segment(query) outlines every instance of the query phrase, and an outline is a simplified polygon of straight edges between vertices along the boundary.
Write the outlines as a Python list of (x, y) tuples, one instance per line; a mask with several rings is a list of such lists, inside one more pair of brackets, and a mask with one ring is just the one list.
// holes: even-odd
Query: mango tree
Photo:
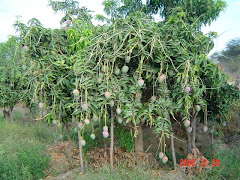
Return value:
[(11, 120), (11, 115), (15, 104), (21, 99), (22, 91), (24, 89), (23, 84), (22, 78), (21, 78), (26, 67), (22, 65), (23, 57), (22, 59), (22, 54), (23, 50), (20, 51), (18, 50), (23, 48), (18, 45), (19, 38), (13, 36), (9, 36), (8, 40), (6, 42), (0, 43), (0, 66), (1, 70), (0, 75), (0, 107), (3, 108), (4, 117), (8, 119), (10, 118)]
[[(42, 113), (40, 118), (53, 123), (60, 128), (67, 127), (67, 134), (70, 141), (68, 128), (69, 124), (78, 133), (80, 160), (83, 172), (82, 146), (86, 144), (84, 137), (85, 127), (94, 122), (102, 122), (102, 136), (105, 138), (109, 137), (108, 122), (111, 121), (111, 140), (110, 155), (111, 169), (113, 170), (114, 117), (121, 124), (129, 126), (134, 133), (135, 141), (136, 164), (138, 160), (138, 152), (143, 151), (142, 124), (149, 125), (159, 137), (160, 141), (159, 147), (160, 151), (159, 156), (164, 164), (168, 161), (165, 139), (171, 136), (172, 144), (172, 152), (174, 157), (173, 139), (175, 130), (172, 126), (173, 121), (182, 122), (186, 128), (188, 139), (188, 152), (195, 147), (197, 117), (200, 117), (206, 124), (208, 120), (215, 121), (215, 116), (219, 114), (223, 115), (228, 111), (228, 106), (238, 95), (231, 86), (227, 85), (225, 77), (212, 62), (208, 60), (207, 55), (213, 47), (213, 38), (217, 37), (215, 33), (203, 34), (199, 29), (200, 22), (196, 16), (193, 22), (185, 8), (176, 8), (166, 15), (164, 21), (156, 22), (146, 13), (139, 12), (122, 14), (116, 1), (105, 1), (105, 9), (111, 17), (107, 25), (94, 27), (91, 22), (91, 17), (85, 8), (79, 8), (76, 2), (72, 1), (58, 2), (50, 1), (50, 4), (56, 12), (62, 10), (65, 14), (61, 22), (63, 29), (45, 29), (37, 19), (30, 20), (29, 25), (25, 25), (18, 21), (15, 25), (20, 33), (20, 37), (24, 52), (24, 59), (27, 69), (24, 76), (28, 81), (29, 92), (33, 93), (32, 103), (36, 104)], [(223, 6), (216, 10), (217, 16)], [(92, 131), (91, 138), (95, 139), (95, 135)], [(217, 107), (212, 107), (212, 103), (217, 104)], [(211, 22), (212, 18), (204, 20)], [(62, 140), (62, 134), (57, 137)], [(176, 159), (174, 163), (176, 168)]]
[[(34, 89), (32, 96), (32, 103), (35, 103), (38, 107), (40, 112), (42, 112), (38, 118), (41, 119), (45, 119), (49, 123), (53, 123), (60, 129), (66, 128), (67, 135), (70, 143), (69, 129), (70, 125), (69, 122), (73, 122), (72, 118), (72, 114), (74, 110), (71, 105), (75, 100), (73, 92), (75, 84), (77, 86), (76, 77), (72, 69), (77, 57), (70, 57), (75, 51), (83, 49), (87, 44), (89, 34), (91, 37), (91, 24), (83, 26), (86, 23), (79, 17), (75, 17), (74, 20), (64, 22), (68, 28), (71, 26), (71, 29), (64, 28), (60, 29), (45, 29), (38, 20), (34, 18), (29, 21), (28, 26), (18, 21), (15, 24), (16, 29), (20, 32), (20, 37), (24, 46), (25, 52), (24, 57), (26, 62), (25, 63), (29, 65), (25, 77), (28, 77), (29, 90)], [(56, 135), (58, 139), (62, 139), (64, 137), (57, 130)], [(78, 131), (76, 121), (73, 125), (76, 132)], [(84, 144), (80, 138), (79, 143), (80, 147)], [(69, 153), (69, 158), (71, 159), (70, 152)], [(82, 37), (84, 40), (79, 41)]]

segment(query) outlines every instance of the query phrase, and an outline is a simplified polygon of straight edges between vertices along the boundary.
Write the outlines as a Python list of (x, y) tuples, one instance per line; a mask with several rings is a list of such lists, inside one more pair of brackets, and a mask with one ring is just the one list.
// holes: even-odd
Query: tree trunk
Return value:
[(10, 112), (14, 112), (13, 111), (14, 106), (11, 106), (10, 108)]
[(71, 155), (72, 149), (72, 142), (70, 136), (69, 127), (68, 126), (68, 122), (65, 127), (66, 128), (66, 132), (69, 144), (68, 152), (67, 153), (68, 159), (70, 163), (71, 166), (72, 163), (72, 159)]
[(78, 139), (79, 143), (78, 141), (79, 145), (79, 155), (81, 168), (81, 172), (84, 173), (83, 159), (82, 150), (82, 148), (80, 136), (80, 132), (78, 129)]
[(3, 112), (4, 118), (9, 121), (11, 120), (11, 108), (9, 109), (4, 107)]
[(139, 152), (143, 152), (143, 134), (142, 129), (142, 125), (140, 122), (139, 127), (137, 127), (136, 124), (133, 130), (134, 130), (134, 134), (137, 132), (138, 135), (134, 138), (134, 142), (135, 154), (135, 159), (136, 157), (135, 162), (137, 166), (138, 164), (138, 156)]
[(144, 151), (143, 148), (143, 137), (142, 124), (140, 123), (138, 128), (136, 129), (138, 129), (137, 144), (138, 152), (143, 152)]
[(191, 143), (191, 138), (190, 133), (187, 132), (187, 154), (191, 153), (191, 146), (192, 148)]
[(114, 139), (114, 121), (113, 112), (113, 108), (111, 108), (111, 138), (110, 153), (110, 162), (111, 172), (112, 174), (114, 169), (113, 164), (113, 153)]
[(193, 133), (192, 138), (192, 148), (194, 148), (195, 150), (196, 146), (195, 142), (196, 140), (196, 124), (198, 112), (195, 112), (193, 119), (192, 123), (193, 121), (192, 126)]
[[(135, 136), (134, 139), (134, 143), (135, 157), (135, 164), (138, 165), (138, 147), (137, 149), (138, 145), (137, 136)], [(136, 132), (136, 125), (133, 129), (134, 135)]]
[(4, 118), (7, 119), (8, 119), (9, 116), (8, 111), (4, 106), (3, 112)]
[(174, 136), (173, 138), (174, 135), (172, 131), (171, 136), (171, 143), (172, 155), (174, 167), (174, 171), (175, 170), (177, 169), (176, 158), (175, 152), (174, 141)]
[(213, 148), (213, 134), (211, 134), (211, 144)]
[(11, 106), (10, 108), (10, 112), (9, 117), (10, 115), (10, 120), (12, 120), (12, 115), (14, 106)]

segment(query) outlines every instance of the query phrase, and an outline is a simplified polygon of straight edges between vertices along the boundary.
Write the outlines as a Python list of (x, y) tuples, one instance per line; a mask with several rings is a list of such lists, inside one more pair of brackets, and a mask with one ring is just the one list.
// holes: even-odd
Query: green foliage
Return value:
[(161, 0), (147, 0), (145, 5), (142, 0), (105, 0), (103, 3), (105, 13), (113, 18), (113, 19), (126, 17), (133, 13), (140, 11), (145, 13), (147, 16), (151, 17), (156, 14), (163, 18), (163, 19), (167, 19), (173, 15), (175, 16), (179, 16), (183, 17), (184, 21), (190, 24), (196, 28), (196, 29), (200, 29), (202, 25), (211, 24), (215, 20), (216, 20), (222, 10), (223, 11), (226, 7), (226, 2), (222, 0), (200, 0), (202, 1), (196, 0), (187, 1), (177, 0), (167, 0), (169, 1)]
[(196, 0), (187, 1), (177, 0), (167, 0), (169, 1), (161, 0), (147, 0), (147, 9), (148, 13), (156, 14), (160, 14), (163, 18), (167, 18), (173, 14), (178, 15), (182, 14), (180, 15), (184, 16), (186, 22), (187, 22), (193, 25), (196, 25), (196, 27), (200, 28), (202, 24), (207, 25), (205, 24), (209, 24), (215, 20), (216, 20), (222, 10), (223, 11), (226, 7), (226, 2), (221, 0), (200, 0), (202, 1)]
[(84, 174), (76, 177), (76, 179), (85, 179), (92, 180), (104, 178), (109, 180), (124, 179), (132, 179), (143, 180), (148, 179), (155, 180), (159, 180), (159, 177), (153, 176), (151, 171), (150, 168), (148, 169), (145, 168), (143, 172), (143, 167), (139, 166), (139, 167), (134, 166), (133, 169), (130, 169), (122, 167), (118, 167), (114, 172), (114, 176), (113, 176), (109, 167), (105, 165), (101, 168), (97, 168), (96, 170), (88, 169), (88, 171)]
[(234, 99), (237, 100), (240, 98), (240, 95), (238, 90), (232, 86), (227, 84), (225, 84), (221, 87), (217, 87), (219, 88), (215, 90), (213, 90), (211, 94), (208, 94), (208, 96), (212, 96), (205, 99), (207, 99), (209, 113), (208, 116), (212, 121), (216, 121), (217, 120), (216, 117), (218, 113), (221, 117), (218, 122), (221, 123), (227, 120), (227, 116), (230, 111), (230, 108), (233, 101), (234, 103)]
[[(42, 153), (45, 149), (41, 144), (32, 142), (24, 143), (18, 143), (11, 141), (13, 140), (8, 140), (11, 142), (4, 142), (4, 143), (1, 147), (1, 149), (2, 155), (0, 159), (1, 167), (0, 174), (0, 178), (5, 180), (6, 179), (37, 179), (41, 178), (45, 176), (45, 172), (44, 171), (47, 167), (49, 160), (47, 156)], [(10, 145), (13, 144), (15, 145)]]
[[(62, 130), (63, 124), (70, 122), (75, 126), (82, 121), (84, 125), (80, 136), (90, 142), (85, 148), (89, 150), (93, 142), (86, 133), (93, 131), (85, 127), (89, 126), (84, 123), (85, 117), (92, 121), (93, 117), (97, 117), (98, 122), (107, 125), (110, 120), (110, 104), (114, 103), (111, 107), (114, 111), (121, 107), (121, 113), (117, 115), (123, 119), (123, 123), (130, 125), (134, 130), (141, 122), (154, 127), (154, 132), (162, 138), (169, 135), (172, 130), (171, 119), (183, 120), (192, 118), (193, 109), (196, 104), (201, 106), (202, 110), (199, 115), (205, 120), (214, 121), (216, 114), (225, 115), (229, 110), (229, 106), (233, 100), (238, 98), (239, 94), (231, 86), (227, 85), (226, 78), (208, 58), (207, 55), (213, 47), (213, 40), (216, 36), (216, 33), (203, 34), (200, 30), (200, 26), (214, 20), (225, 6), (224, 2), (220, 0), (216, 1), (162, 1), (158, 4), (153, 4), (156, 11), (160, 8), (165, 19), (159, 22), (153, 20), (140, 1), (118, 1), (110, 0), (104, 1), (104, 8), (107, 14), (111, 16), (106, 26), (93, 26), (87, 10), (79, 7), (77, 1), (67, 0), (60, 2), (50, 1), (50, 5), (55, 12), (63, 11), (65, 15), (61, 22), (62, 26), (67, 19), (72, 21), (62, 29), (46, 29), (35, 17), (26, 25), (17, 20), (15, 26), (20, 35), (20, 43), (28, 46), (29, 50), (21, 52), (27, 69), (24, 73), (22, 80), (26, 82), (26, 100), (31, 105), (38, 106), (39, 102), (43, 103), (48, 112), (45, 118), (48, 124), (54, 120), (58, 122), (56, 127)], [(126, 149), (131, 150), (132, 143), (126, 144), (119, 134), (120, 141)], [(188, 86), (192, 89), (189, 93), (183, 89)], [(72, 93), (74, 89), (78, 90), (77, 96)], [(134, 11), (142, 7), (144, 12)], [(202, 114), (208, 110), (207, 118)], [(105, 92), (110, 93), (110, 97), (105, 96)], [(84, 103), (89, 108), (81, 108)], [(125, 10), (129, 4), (130, 10)], [(150, 97), (156, 95), (156, 100)], [(123, 67), (128, 71), (121, 71)], [(39, 112), (43, 115), (44, 109)], [(101, 82), (96, 80), (101, 77)], [(139, 86), (139, 81), (144, 83)], [(162, 81), (161, 77), (165, 77)]]
[[(84, 137), (83, 135), (85, 142), (86, 140), (86, 144), (83, 149), (84, 152), (90, 151), (92, 148), (97, 147), (103, 147), (104, 144), (102, 135), (100, 131), (100, 128), (94, 127), (96, 128), (95, 132), (93, 132), (96, 136), (95, 140), (92, 140), (90, 136), (92, 134), (92, 130), (88, 129), (85, 130), (84, 135)], [(107, 142), (109, 142), (109, 139), (107, 139)]]
[(134, 150), (134, 142), (133, 137), (131, 131), (128, 131), (130, 130), (124, 127), (125, 126), (121, 127), (120, 125), (116, 125), (114, 129), (115, 136), (118, 142), (120, 147), (122, 147), (125, 151), (130, 152)]
[(45, 145), (41, 142), (47, 142), (51, 141), (51, 135), (46, 133), (51, 131), (44, 125), (37, 125), (39, 124), (31, 125), (23, 125), (16, 123), (7, 123), (2, 121), (0, 124), (0, 132), (1, 136), (0, 141), (0, 162), (1, 166), (0, 171), (0, 179), (6, 180), (15, 179), (38, 179), (42, 178), (46, 175), (45, 170), (47, 169), (50, 158), (44, 153), (46, 149)]
[(74, 18), (80, 19), (85, 21), (88, 23), (89, 23), (91, 19), (91, 14), (90, 16), (89, 12), (86, 7), (79, 8), (79, 2), (77, 1), (71, 0), (57, 1), (53, 0), (49, 0), (49, 6), (51, 6), (55, 13), (56, 12), (62, 11), (64, 15), (64, 17), (62, 18), (60, 23), (62, 24), (67, 20), (71, 20)]
[(21, 96), (22, 83), (21, 79), (22, 73), (22, 65), (21, 52), (16, 51), (20, 48), (18, 45), (18, 38), (14, 37), (15, 36), (10, 36), (6, 42), (0, 43), (0, 72), (1, 70), (0, 77), (0, 107), (13, 107), (20, 98)]
[(142, 0), (121, 0), (122, 4), (123, 4), (122, 6), (118, 8), (119, 13), (125, 15), (130, 15), (130, 14), (135, 12), (140, 11), (146, 12), (146, 7), (143, 3)]
[(90, 44), (90, 40), (89, 40), (93, 35), (93, 26), (87, 23), (85, 23), (81, 20), (74, 20), (73, 25), (70, 29), (67, 30), (67, 36), (69, 44), (71, 51), (71, 53), (76, 53), (74, 52), (80, 51)]
[[(39, 102), (45, 103), (46, 107), (51, 107), (49, 113), (46, 118), (47, 121), (58, 120), (62, 123), (67, 122), (72, 112), (71, 106), (69, 104), (73, 98), (72, 91), (74, 87), (75, 75), (71, 69), (76, 61), (76, 57), (70, 57), (75, 51), (81, 49), (89, 44), (88, 38), (92, 35), (91, 26), (80, 19), (74, 20), (71, 28), (67, 32), (61, 29), (50, 30), (42, 27), (36, 19), (32, 19), (30, 25), (31, 26), (24, 25), (18, 21), (15, 23), (15, 27), (21, 30), (20, 36), (24, 37), (23, 41), (28, 42), (29, 50), (23, 53), (29, 69), (24, 76), (29, 85), (27, 90), (30, 102), (29, 104), (37, 106)], [(80, 28), (83, 24), (85, 28)]]
[(104, 11), (107, 15), (111, 16), (111, 18), (115, 19), (119, 16), (118, 13), (117, 9), (119, 5), (119, 1), (113, 0), (104, 0), (102, 4), (104, 5)]

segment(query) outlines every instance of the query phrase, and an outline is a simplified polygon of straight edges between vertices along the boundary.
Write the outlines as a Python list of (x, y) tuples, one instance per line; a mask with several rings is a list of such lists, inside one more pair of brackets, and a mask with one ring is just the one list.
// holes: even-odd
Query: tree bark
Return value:
[(193, 133), (192, 138), (192, 148), (194, 148), (195, 150), (196, 146), (195, 142), (196, 140), (196, 124), (198, 112), (195, 112), (193, 119), (192, 123), (193, 121), (192, 126)]
[(114, 121), (113, 112), (113, 108), (111, 108), (111, 138), (110, 153), (110, 162), (111, 172), (112, 174), (114, 169), (113, 164), (113, 153), (114, 139)]
[[(137, 149), (138, 145), (137, 136), (135, 136), (134, 139), (134, 143), (135, 157), (135, 164), (138, 165), (138, 147)], [(136, 132), (136, 128), (137, 130), (136, 125), (133, 129), (134, 135)]]
[(138, 134), (134, 139), (135, 157), (135, 162), (137, 166), (138, 164), (138, 156), (139, 152), (143, 152), (143, 134), (142, 129), (142, 125), (140, 122), (139, 126), (138, 128), (135, 124), (133, 131), (134, 129), (134, 135), (137, 131)]
[(173, 160), (174, 170), (178, 169), (177, 168), (176, 157), (174, 143), (174, 136), (173, 138), (174, 134), (172, 131), (171, 136), (171, 142), (172, 156)]
[(13, 112), (14, 106), (10, 106), (10, 119), (12, 122), (12, 114)]
[(80, 160), (81, 172), (84, 173), (83, 159), (82, 150), (82, 148), (80, 136), (80, 132), (78, 129), (78, 139), (79, 143), (78, 141), (79, 145), (79, 156)]
[(143, 146), (143, 136), (142, 125), (140, 122), (138, 129), (137, 127), (138, 133), (137, 140), (138, 144), (137, 142), (138, 146), (137, 144), (138, 152), (143, 152), (144, 151)]
[(11, 106), (10, 109), (11, 114), (13, 111), (14, 106)]
[(72, 163), (72, 159), (71, 155), (72, 149), (72, 142), (70, 136), (69, 127), (68, 126), (68, 122), (65, 127), (66, 128), (66, 132), (69, 144), (68, 152), (67, 153), (68, 159), (70, 163), (71, 166)]
[(191, 143), (191, 138), (190, 133), (187, 132), (187, 154), (191, 153), (191, 146), (192, 148)]
[(4, 106), (3, 112), (4, 118), (8, 120), (9, 118), (9, 112)]
[(13, 107), (7, 108), (4, 107), (3, 112), (4, 118), (9, 121), (13, 120), (12, 119), (12, 115)]
[(213, 148), (213, 134), (211, 134), (211, 144)]

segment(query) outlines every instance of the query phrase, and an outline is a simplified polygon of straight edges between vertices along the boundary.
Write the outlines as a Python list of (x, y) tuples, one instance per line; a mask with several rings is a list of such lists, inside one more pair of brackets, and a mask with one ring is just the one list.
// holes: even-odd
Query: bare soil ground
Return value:
[[(67, 156), (67, 152), (70, 144), (66, 141), (64, 142), (60, 142), (56, 144), (48, 146), (48, 152), (52, 159), (50, 164), (51, 170), (58, 171), (59, 175), (55, 176), (55, 177), (49, 174), (46, 178), (46, 180), (66, 180), (79, 178), (79, 179), (83, 178), (79, 166), (79, 156), (77, 146), (73, 147), (71, 157), (72, 155), (72, 162), (70, 163)], [(169, 169), (163, 168), (156, 160), (152, 153), (139, 153), (139, 163), (143, 168), (151, 168), (152, 170), (151, 172), (152, 176), (158, 178), (166, 180), (168, 179), (177, 180), (181, 180), (185, 179), (184, 170), (180, 169), (177, 171), (169, 171)], [(88, 164), (85, 164), (85, 168), (89, 168), (92, 170), (97, 170), (105, 166), (108, 166), (109, 162), (109, 152), (102, 148), (95, 148), (86, 154)], [(125, 166), (120, 168), (125, 168), (131, 170), (134, 166), (135, 158), (133, 153), (124, 152), (121, 148), (114, 148), (114, 164), (117, 172), (119, 165), (123, 165)]]

